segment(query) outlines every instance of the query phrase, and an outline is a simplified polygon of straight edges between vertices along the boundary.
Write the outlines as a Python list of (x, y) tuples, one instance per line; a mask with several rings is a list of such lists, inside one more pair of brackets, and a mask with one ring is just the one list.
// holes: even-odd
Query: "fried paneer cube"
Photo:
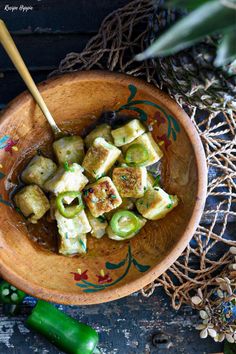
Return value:
[(147, 171), (145, 167), (117, 167), (113, 169), (112, 179), (121, 197), (124, 197), (139, 198), (143, 196), (147, 188)]
[(27, 184), (36, 184), (40, 187), (43, 188), (44, 183), (54, 174), (57, 168), (57, 166), (51, 159), (41, 156), (34, 156), (24, 170), (21, 175), (21, 180)]
[(167, 194), (163, 189), (162, 190), (159, 186), (158, 188), (148, 189), (143, 197), (139, 199), (136, 201), (136, 205), (137, 209), (141, 215), (147, 219), (151, 220), (155, 220), (160, 219), (166, 216), (166, 214), (170, 212), (173, 208), (177, 206), (178, 202), (178, 200), (177, 196)]
[(103, 124), (99, 125), (88, 134), (84, 139), (85, 143), (87, 149), (92, 145), (95, 139), (99, 137), (103, 138), (109, 143), (113, 144), (113, 139), (111, 133), (111, 126), (107, 124)]
[(38, 185), (28, 185), (22, 189), (14, 196), (14, 200), (16, 205), (21, 211), (24, 216), (32, 223), (37, 223), (38, 220), (43, 217), (44, 214), (50, 209), (50, 205), (48, 200), (44, 193), (40, 188)]
[(82, 234), (74, 238), (68, 238), (70, 237), (64, 238), (60, 238), (59, 245), (59, 253), (66, 256), (70, 255), (81, 254), (85, 254), (87, 250), (87, 241), (86, 234)]
[(82, 165), (87, 172), (93, 177), (97, 179), (105, 175), (116, 161), (121, 153), (122, 152), (113, 145), (109, 143), (103, 138), (96, 138), (91, 146), (87, 152), (83, 161)]
[[(63, 167), (59, 167), (55, 175), (47, 181), (44, 185), (45, 190), (46, 190), (55, 194), (56, 195), (63, 192), (72, 191), (81, 191), (88, 182), (88, 180), (83, 174), (84, 169), (79, 165), (75, 163), (73, 163), (69, 168), (69, 170), (65, 170)], [(69, 203), (72, 201), (68, 199), (70, 198), (65, 198), (65, 203)]]
[(111, 219), (115, 212), (121, 209), (130, 210), (134, 209), (135, 205), (134, 203), (134, 199), (128, 198), (122, 198), (122, 202), (118, 208), (114, 209), (108, 213), (105, 214), (105, 218), (106, 216), (107, 220), (111, 220)]
[[(109, 238), (113, 240), (120, 241), (124, 241), (124, 238), (125, 237), (120, 237), (120, 236), (115, 234), (112, 229), (110, 225), (109, 225), (106, 230), (106, 232)], [(131, 238), (138, 234), (143, 226), (147, 223), (146, 222), (148, 221), (141, 217), (139, 217), (140, 221), (140, 228), (136, 231), (127, 237), (125, 239), (126, 240)]]
[(147, 172), (147, 188), (153, 188), (154, 182), (155, 184), (155, 179), (151, 173), (149, 172)]
[(82, 234), (85, 234), (91, 231), (91, 227), (88, 220), (87, 216), (84, 210), (83, 210), (79, 213), (73, 218), (66, 218), (60, 214), (60, 213), (57, 209), (55, 213), (55, 218), (56, 218), (59, 235), (64, 239), (65, 238), (75, 238)]
[(99, 239), (103, 237), (105, 235), (107, 226), (108, 225), (107, 222), (106, 218), (103, 216), (95, 217), (88, 211), (86, 211), (87, 216), (92, 229), (91, 231), (91, 235), (96, 238)]
[(114, 139), (114, 144), (119, 147), (124, 145), (130, 143), (145, 132), (145, 128), (138, 119), (134, 119), (121, 127), (111, 131), (111, 133)]
[(153, 164), (159, 161), (163, 155), (162, 151), (158, 145), (154, 140), (151, 133), (150, 132), (144, 134), (140, 136), (131, 143), (124, 146), (122, 148), (124, 155), (128, 148), (133, 144), (141, 144), (147, 150), (148, 154), (148, 158), (144, 163), (143, 161), (142, 166), (148, 166)]
[(91, 213), (94, 217), (98, 217), (118, 207), (122, 202), (122, 200), (112, 180), (108, 177), (103, 177), (94, 183), (90, 185), (86, 186), (86, 187), (83, 191), (83, 198)]
[(53, 143), (53, 149), (58, 161), (61, 166), (65, 163), (69, 163), (70, 164), (75, 162), (80, 164), (82, 161), (84, 157), (84, 146), (83, 139), (79, 136), (71, 136), (67, 137), (64, 137), (58, 140)]

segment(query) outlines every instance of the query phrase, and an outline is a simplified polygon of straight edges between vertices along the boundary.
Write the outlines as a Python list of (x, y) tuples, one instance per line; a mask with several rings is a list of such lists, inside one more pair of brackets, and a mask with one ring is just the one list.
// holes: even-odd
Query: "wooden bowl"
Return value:
[(117, 299), (140, 289), (156, 279), (179, 257), (191, 238), (200, 220), (206, 196), (207, 172), (204, 150), (199, 137), (189, 117), (171, 98), (159, 90), (135, 78), (119, 74), (92, 71), (67, 74), (41, 83), (39, 88), (53, 116), (61, 128), (78, 134), (105, 111), (114, 110), (146, 120), (153, 129), (153, 137), (158, 140), (164, 152), (163, 167), (164, 187), (169, 193), (178, 195), (181, 203), (162, 220), (147, 222), (143, 230), (133, 239), (123, 242), (112, 241), (105, 236), (101, 241), (89, 237), (88, 247), (89, 251), (86, 256), (68, 258), (43, 249), (30, 239), (24, 222), (11, 203), (9, 193), (17, 182), (17, 176), (22, 168), (22, 163), (34, 155), (36, 150), (53, 139), (49, 125), (29, 93), (25, 92), (15, 98), (1, 114), (0, 129), (0, 202), (0, 274), (7, 280), (30, 295), (53, 302), (67, 304), (95, 304)]

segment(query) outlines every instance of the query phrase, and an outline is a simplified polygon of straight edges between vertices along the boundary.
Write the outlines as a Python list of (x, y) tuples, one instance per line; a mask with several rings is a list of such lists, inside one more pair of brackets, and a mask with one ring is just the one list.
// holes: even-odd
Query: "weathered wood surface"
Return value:
[[(199, 316), (189, 307), (183, 307), (177, 312), (171, 308), (169, 299), (164, 293), (162, 289), (157, 289), (151, 298), (143, 298), (139, 293), (114, 302), (95, 306), (79, 307), (59, 306), (68, 314), (95, 327), (100, 333), (100, 346), (104, 354), (201, 354), (218, 353), (222, 351), (222, 344), (214, 343), (211, 339), (201, 340), (198, 333), (194, 328)], [(14, 39), (36, 82), (44, 80), (51, 71), (57, 67), (60, 61), (68, 52), (81, 51), (90, 37), (96, 33), (103, 18), (111, 11), (129, 2), (128, 0), (86, 0), (24, 0), (4, 1), (0, 0), (0, 16), (7, 24), (14, 37)], [(22, 313), (14, 318), (6, 318), (0, 306), (0, 354), (30, 354), (35, 353), (44, 354), (48, 353), (53, 354), (62, 353), (40, 336), (28, 330), (24, 325), (25, 320), (36, 300), (28, 296), (22, 306)], [(0, 47), (0, 109), (18, 94), (25, 90), (25, 86), (21, 79), (14, 69), (9, 59)], [(168, 351), (163, 343), (155, 348), (152, 343), (152, 336), (159, 331), (163, 332), (171, 344)], [(26, 7), (30, 5), (33, 9), (26, 12), (20, 11), (19, 7), (22, 3)], [(227, 236), (232, 237), (235, 227), (235, 223), (231, 223)], [(18, 7), (18, 10), (4, 10), (7, 4), (14, 7)], [(209, 225), (211, 218), (205, 218), (204, 222)], [(221, 228), (220, 217), (218, 227)], [(215, 172), (211, 171), (212, 177)]]
[[(117, 301), (99, 305), (80, 307), (58, 306), (74, 318), (92, 325), (99, 332), (100, 338), (100, 348), (103, 354), (201, 354), (218, 353), (222, 351), (222, 344), (215, 343), (210, 339), (200, 340), (198, 331), (196, 331), (194, 327), (199, 320), (197, 314), (188, 307), (184, 307), (180, 310), (176, 312), (169, 306), (169, 300), (159, 288), (151, 298), (145, 298), (140, 294), (136, 294)], [(13, 319), (5, 317), (1, 314), (0, 331), (0, 354), (31, 354), (35, 353), (44, 354), (48, 353), (53, 354), (62, 353), (45, 339), (25, 327), (24, 322), (27, 316), (30, 312), (35, 300), (31, 298), (27, 298), (22, 309), (22, 314)], [(156, 348), (152, 343), (153, 336), (159, 332), (163, 332), (169, 344), (159, 344)]]

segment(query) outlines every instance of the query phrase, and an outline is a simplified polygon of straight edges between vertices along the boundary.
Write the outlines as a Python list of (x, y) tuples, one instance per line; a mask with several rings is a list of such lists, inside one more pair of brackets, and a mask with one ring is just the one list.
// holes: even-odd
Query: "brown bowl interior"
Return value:
[[(0, 125), (0, 157), (1, 169), (0, 192), (1, 196), (0, 233), (0, 271), (2, 276), (31, 295), (60, 303), (77, 304), (92, 304), (117, 299), (143, 287), (165, 271), (181, 253), (190, 239), (199, 220), (204, 203), (206, 188), (206, 168), (203, 149), (199, 138), (189, 118), (176, 103), (160, 91), (134, 78), (122, 75), (94, 72), (63, 75), (40, 84), (40, 90), (53, 116), (60, 127), (78, 134), (104, 111), (118, 109), (127, 102), (132, 84), (137, 90), (133, 101), (145, 100), (157, 104), (161, 109), (145, 103), (133, 103), (148, 115), (148, 122), (153, 124), (153, 135), (156, 140), (166, 142), (161, 145), (164, 152), (162, 168), (164, 187), (169, 193), (178, 195), (181, 203), (162, 220), (148, 222), (139, 235), (129, 241), (123, 242), (112, 241), (106, 237), (99, 241), (89, 237), (88, 247), (89, 251), (86, 256), (69, 258), (48, 251), (35, 244), (29, 237), (27, 229), (19, 213), (9, 205), (9, 193), (17, 182), (17, 176), (26, 160), (33, 156), (38, 148), (43, 147), (54, 139), (50, 128), (40, 110), (28, 93), (24, 93), (15, 99), (2, 114)], [(175, 132), (167, 136), (170, 128), (169, 115), (175, 119), (171, 127)], [(123, 113), (139, 116), (137, 111), (124, 111)], [(8, 148), (10, 139), (16, 144), (14, 148)]]

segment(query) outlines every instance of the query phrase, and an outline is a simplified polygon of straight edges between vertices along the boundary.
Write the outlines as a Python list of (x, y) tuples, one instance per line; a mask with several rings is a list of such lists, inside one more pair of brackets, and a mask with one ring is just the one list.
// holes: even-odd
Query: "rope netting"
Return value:
[[(229, 248), (236, 245), (236, 236), (232, 226), (236, 220), (236, 125), (235, 112), (231, 111), (210, 113), (200, 112), (194, 107), (187, 106), (184, 97), (174, 95), (175, 99), (188, 113), (200, 136), (206, 152), (209, 175), (207, 199), (204, 213), (201, 221), (190, 243), (176, 262), (154, 282), (142, 290), (143, 295), (150, 296), (156, 287), (162, 286), (167, 294), (172, 298), (172, 305), (176, 310), (184, 303), (191, 304), (191, 297), (199, 288), (206, 294), (210, 286), (216, 285), (215, 276), (231, 276), (227, 266), (233, 260), (229, 252)], [(160, 88), (166, 86), (159, 79), (154, 60), (147, 60), (141, 63), (134, 60), (134, 56), (146, 48), (149, 42), (150, 20), (154, 11), (154, 6), (152, 0), (134, 0), (122, 8), (108, 15), (103, 22), (98, 33), (88, 43), (82, 53), (69, 53), (60, 63), (58, 70), (54, 71), (50, 76), (80, 70), (100, 69), (121, 72), (142, 78)], [(167, 18), (171, 18), (173, 14), (167, 10), (160, 10), (158, 14), (158, 21), (164, 26)]]

